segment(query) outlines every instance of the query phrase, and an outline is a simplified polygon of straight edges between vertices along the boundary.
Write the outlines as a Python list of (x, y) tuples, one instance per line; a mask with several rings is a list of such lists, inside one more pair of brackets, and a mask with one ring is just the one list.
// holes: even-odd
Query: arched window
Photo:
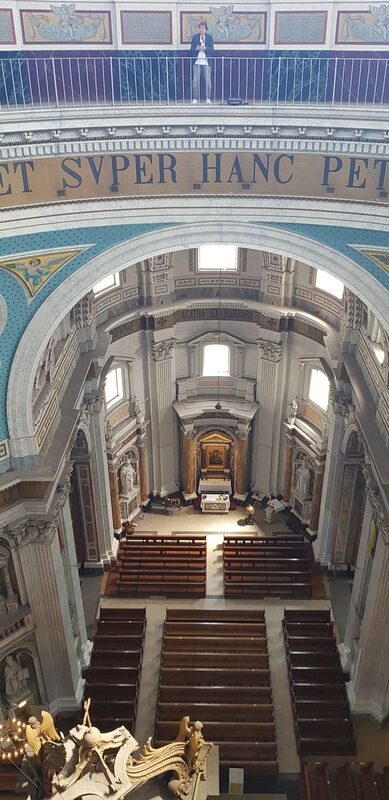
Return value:
[(343, 283), (338, 279), (321, 269), (317, 269), (316, 274), (316, 283), (315, 281), (316, 288), (320, 289), (340, 299), (341, 299), (343, 295), (344, 287)]
[(329, 402), (329, 394), (330, 384), (327, 375), (321, 370), (312, 367), (309, 380), (308, 399), (313, 403), (323, 410), (327, 410)]
[(107, 410), (118, 402), (123, 399), (124, 395), (123, 386), (123, 376), (121, 367), (115, 367), (107, 373), (105, 384), (105, 395)]
[(237, 254), (238, 248), (234, 245), (203, 245), (198, 248), (198, 271), (237, 271)]
[(230, 376), (230, 349), (228, 345), (220, 344), (210, 344), (203, 347), (203, 366), (202, 375), (210, 377), (226, 376)]
[(104, 293), (115, 287), (120, 285), (120, 277), (118, 272), (110, 275), (103, 279), (99, 282), (93, 286), (93, 292), (96, 296)]

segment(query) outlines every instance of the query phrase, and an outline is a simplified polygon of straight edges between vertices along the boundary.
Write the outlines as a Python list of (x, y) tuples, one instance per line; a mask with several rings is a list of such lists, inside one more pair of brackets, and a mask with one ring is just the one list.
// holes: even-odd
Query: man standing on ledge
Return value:
[(207, 33), (207, 20), (201, 20), (199, 24), (199, 32), (193, 35), (191, 45), (191, 55), (196, 58), (193, 69), (193, 96), (192, 103), (198, 103), (200, 96), (200, 84), (201, 74), (203, 74), (205, 80), (206, 102), (211, 103), (210, 97), (212, 88), (211, 71), (210, 59), (214, 52), (214, 44), (213, 37)]

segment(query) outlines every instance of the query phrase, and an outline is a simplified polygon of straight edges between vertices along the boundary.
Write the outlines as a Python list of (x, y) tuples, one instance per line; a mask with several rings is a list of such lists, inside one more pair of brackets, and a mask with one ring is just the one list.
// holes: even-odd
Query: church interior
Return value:
[[(388, 230), (389, 92), (389, 6), (321, 2), (300, 8), (290, 1), (203, 8), (203, 4), (110, 2), (52, 5), (6, 0), (0, 12), (0, 367), (0, 799), (125, 800), (203, 800), (251, 795), (257, 800), (389, 800), (389, 234)], [(213, 38), (216, 52), (193, 62), (193, 41), (206, 51)]]
[[(77, 718), (83, 699), (90, 697), (93, 720), (104, 731), (125, 723), (141, 743), (151, 735), (159, 746), (174, 740), (178, 720), (186, 714), (203, 722), (205, 735), (219, 746), (221, 790), (262, 792), (289, 799), (332, 769), (338, 782), (345, 763), (375, 763), (366, 780), (382, 781), (382, 793), (387, 791), (387, 651), (383, 592), (387, 577), (383, 492), (388, 461), (382, 419), (371, 415), (375, 397), (388, 397), (388, 333), (361, 298), (328, 273), (288, 257), (251, 248), (212, 244), (154, 255), (103, 279), (62, 316), (43, 350), (33, 376), (32, 419), (44, 458), (30, 467), (28, 480), (2, 491), (4, 523), (1, 536), (2, 636), (7, 653), (2, 660), (2, 724), (19, 704), (46, 708), (63, 720)], [(16, 500), (28, 508), (28, 519), (12, 521), (11, 507)], [(16, 779), (11, 765), (0, 763), (5, 776)]]

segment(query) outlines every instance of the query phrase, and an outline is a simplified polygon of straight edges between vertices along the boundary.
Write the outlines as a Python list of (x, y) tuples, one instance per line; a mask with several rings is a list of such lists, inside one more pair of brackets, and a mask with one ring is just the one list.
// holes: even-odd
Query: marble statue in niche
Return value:
[(308, 466), (307, 460), (304, 455), (302, 461), (296, 472), (296, 482), (295, 486), (296, 494), (302, 499), (307, 499), (311, 496), (310, 494), (311, 472)]
[(128, 495), (132, 493), (134, 487), (136, 476), (135, 472), (132, 466), (128, 457), (120, 469), (120, 478), (121, 494)]
[(23, 653), (19, 653), (7, 655), (3, 663), (4, 688), (7, 701), (11, 705), (19, 701), (25, 693), (30, 675), (28, 667), (24, 666), (21, 662)]

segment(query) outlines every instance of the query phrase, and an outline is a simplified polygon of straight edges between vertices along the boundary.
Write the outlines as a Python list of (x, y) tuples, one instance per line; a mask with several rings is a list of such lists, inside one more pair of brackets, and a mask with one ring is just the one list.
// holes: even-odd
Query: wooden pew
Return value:
[(114, 665), (108, 666), (99, 666), (91, 665), (87, 672), (87, 682), (90, 684), (94, 683), (117, 684), (132, 684), (137, 682), (139, 675), (139, 667), (118, 666)]
[(295, 710), (299, 721), (306, 719), (311, 719), (315, 718), (322, 719), (326, 718), (334, 720), (337, 719), (348, 719), (350, 715), (350, 709), (347, 701), (330, 702), (328, 699), (324, 700), (319, 700), (301, 700), (295, 701)]
[(93, 701), (93, 720), (107, 718), (105, 719), (115, 718), (125, 720), (133, 717), (135, 706), (135, 702), (130, 700), (124, 700), (120, 701), (116, 700), (108, 700), (104, 701), (99, 699)]
[(246, 636), (222, 637), (218, 638), (211, 636), (198, 636), (194, 639), (189, 636), (165, 636), (163, 642), (162, 648), (164, 652), (172, 651), (177, 652), (235, 652), (239, 659), (239, 654), (243, 652), (258, 653), (267, 652), (267, 643), (265, 637), (259, 638)]
[(288, 639), (295, 636), (307, 638), (326, 638), (334, 639), (334, 634), (332, 624), (324, 623), (296, 623), (288, 623), (286, 628)]
[(130, 651), (141, 652), (143, 644), (143, 636), (137, 636), (103, 635), (99, 634), (94, 641), (94, 647), (93, 651), (95, 652), (103, 650)]
[(245, 583), (230, 583), (225, 586), (225, 596), (230, 597), (243, 596), (257, 598), (261, 598), (269, 596), (277, 597), (296, 598), (303, 599), (312, 597), (312, 591), (311, 584), (301, 583), (278, 584), (266, 583), (258, 584), (245, 581)]
[(338, 684), (344, 684), (345, 679), (343, 673), (339, 668), (325, 667), (318, 668), (316, 667), (300, 666), (296, 667), (292, 666), (289, 671), (290, 672), (290, 676), (294, 683), (305, 683), (316, 684), (325, 683), (333, 685)]
[(94, 704), (95, 700), (110, 702), (109, 701), (135, 702), (138, 694), (138, 686), (137, 682), (130, 684), (99, 683), (91, 683), (87, 681), (85, 688), (85, 696), (92, 698)]
[(100, 621), (113, 620), (136, 621), (141, 621), (145, 622), (146, 615), (146, 611), (145, 607), (141, 608), (108, 607), (100, 607)]
[(145, 627), (143, 621), (111, 620), (98, 620), (97, 625), (97, 635), (120, 636), (139, 636), (143, 639)]
[(164, 628), (166, 636), (177, 636), (188, 635), (193, 636), (240, 637), (244, 634), (251, 637), (258, 636), (262, 638), (266, 636), (266, 627), (265, 623), (251, 623), (215, 621), (191, 621), (190, 627), (187, 622), (178, 622), (166, 620)]
[(206, 590), (206, 584), (204, 579), (201, 583), (196, 583), (192, 581), (174, 580), (172, 584), (165, 581), (156, 580), (152, 581), (140, 581), (128, 580), (121, 578), (118, 583), (118, 588), (119, 594), (126, 596), (160, 596), (183, 597), (191, 596), (204, 597)]
[(293, 685), (293, 693), (296, 700), (329, 700), (335, 701), (339, 700), (344, 701), (347, 696), (344, 682), (336, 685), (323, 683), (319, 684), (305, 683), (295, 683)]
[(339, 658), (336, 651), (331, 650), (330, 652), (297, 652), (293, 651), (288, 653), (288, 657), (290, 664), (294, 667), (302, 666), (311, 667), (328, 667), (339, 668)]
[(331, 623), (330, 610), (291, 609), (284, 608), (284, 618), (288, 624), (290, 622), (305, 623)]
[(285, 638), (290, 652), (328, 652), (332, 649), (333, 651), (337, 652), (336, 642), (334, 638), (318, 636), (320, 637), (290, 636), (286, 634)]
[(221, 686), (216, 683), (211, 686), (194, 685), (194, 684), (186, 686), (177, 684), (178, 683), (168, 685), (160, 684), (159, 689), (159, 702), (206, 703), (217, 703), (221, 705), (230, 704), (255, 703), (261, 703), (270, 704), (272, 701), (271, 686), (242, 686), (239, 690), (239, 697), (235, 686)]
[(181, 685), (185, 686), (212, 686), (213, 684), (221, 686), (267, 686), (270, 682), (270, 674), (268, 669), (237, 669), (217, 668), (209, 669), (200, 667), (192, 666), (192, 668), (178, 668), (162, 667), (160, 674), (160, 685), (163, 686)]
[(261, 623), (265, 623), (265, 613), (263, 609), (255, 610), (226, 610), (204, 609), (167, 609), (166, 614), (166, 622), (185, 622), (190, 621), (199, 622), (203, 621), (208, 622), (222, 622)]
[(345, 738), (343, 739), (339, 739), (332, 737), (327, 739), (310, 737), (308, 738), (300, 738), (298, 745), (299, 752), (301, 757), (305, 758), (309, 756), (319, 756), (323, 757), (332, 756), (346, 756), (355, 755), (356, 751), (356, 745), (355, 740)]
[[(234, 667), (255, 668), (260, 669), (269, 667), (269, 659), (267, 653), (238, 653), (240, 654), (223, 652), (221, 653), (203, 652), (196, 654), (197, 662), (204, 667)], [(161, 662), (164, 667), (183, 667), (193, 665), (193, 651), (186, 652), (166, 651), (162, 651), (162, 660)]]
[(311, 720), (298, 720), (298, 729), (300, 738), (331, 739), (331, 737), (335, 739), (354, 739), (352, 720), (337, 719), (336, 722), (330, 719), (320, 720), (315, 718)]
[(94, 648), (92, 655), (91, 662), (91, 667), (117, 667), (122, 666), (135, 667), (139, 667), (141, 658), (141, 654), (139, 650), (122, 650), (124, 651), (99, 650)]
[(257, 703), (233, 704), (232, 703), (220, 705), (216, 703), (182, 703), (169, 702), (167, 703), (159, 703), (158, 708), (158, 719), (175, 721), (179, 720), (185, 715), (189, 715), (191, 719), (200, 720), (205, 724), (209, 721), (248, 722), (252, 721), (259, 722), (273, 722), (273, 708), (271, 703), (261, 704)]
[[(273, 722), (231, 722), (223, 721), (219, 722), (207, 721), (206, 734), (212, 742), (235, 741), (275, 742), (275, 730)], [(166, 721), (158, 720), (156, 727), (156, 740), (173, 741), (177, 733), (177, 721)]]

